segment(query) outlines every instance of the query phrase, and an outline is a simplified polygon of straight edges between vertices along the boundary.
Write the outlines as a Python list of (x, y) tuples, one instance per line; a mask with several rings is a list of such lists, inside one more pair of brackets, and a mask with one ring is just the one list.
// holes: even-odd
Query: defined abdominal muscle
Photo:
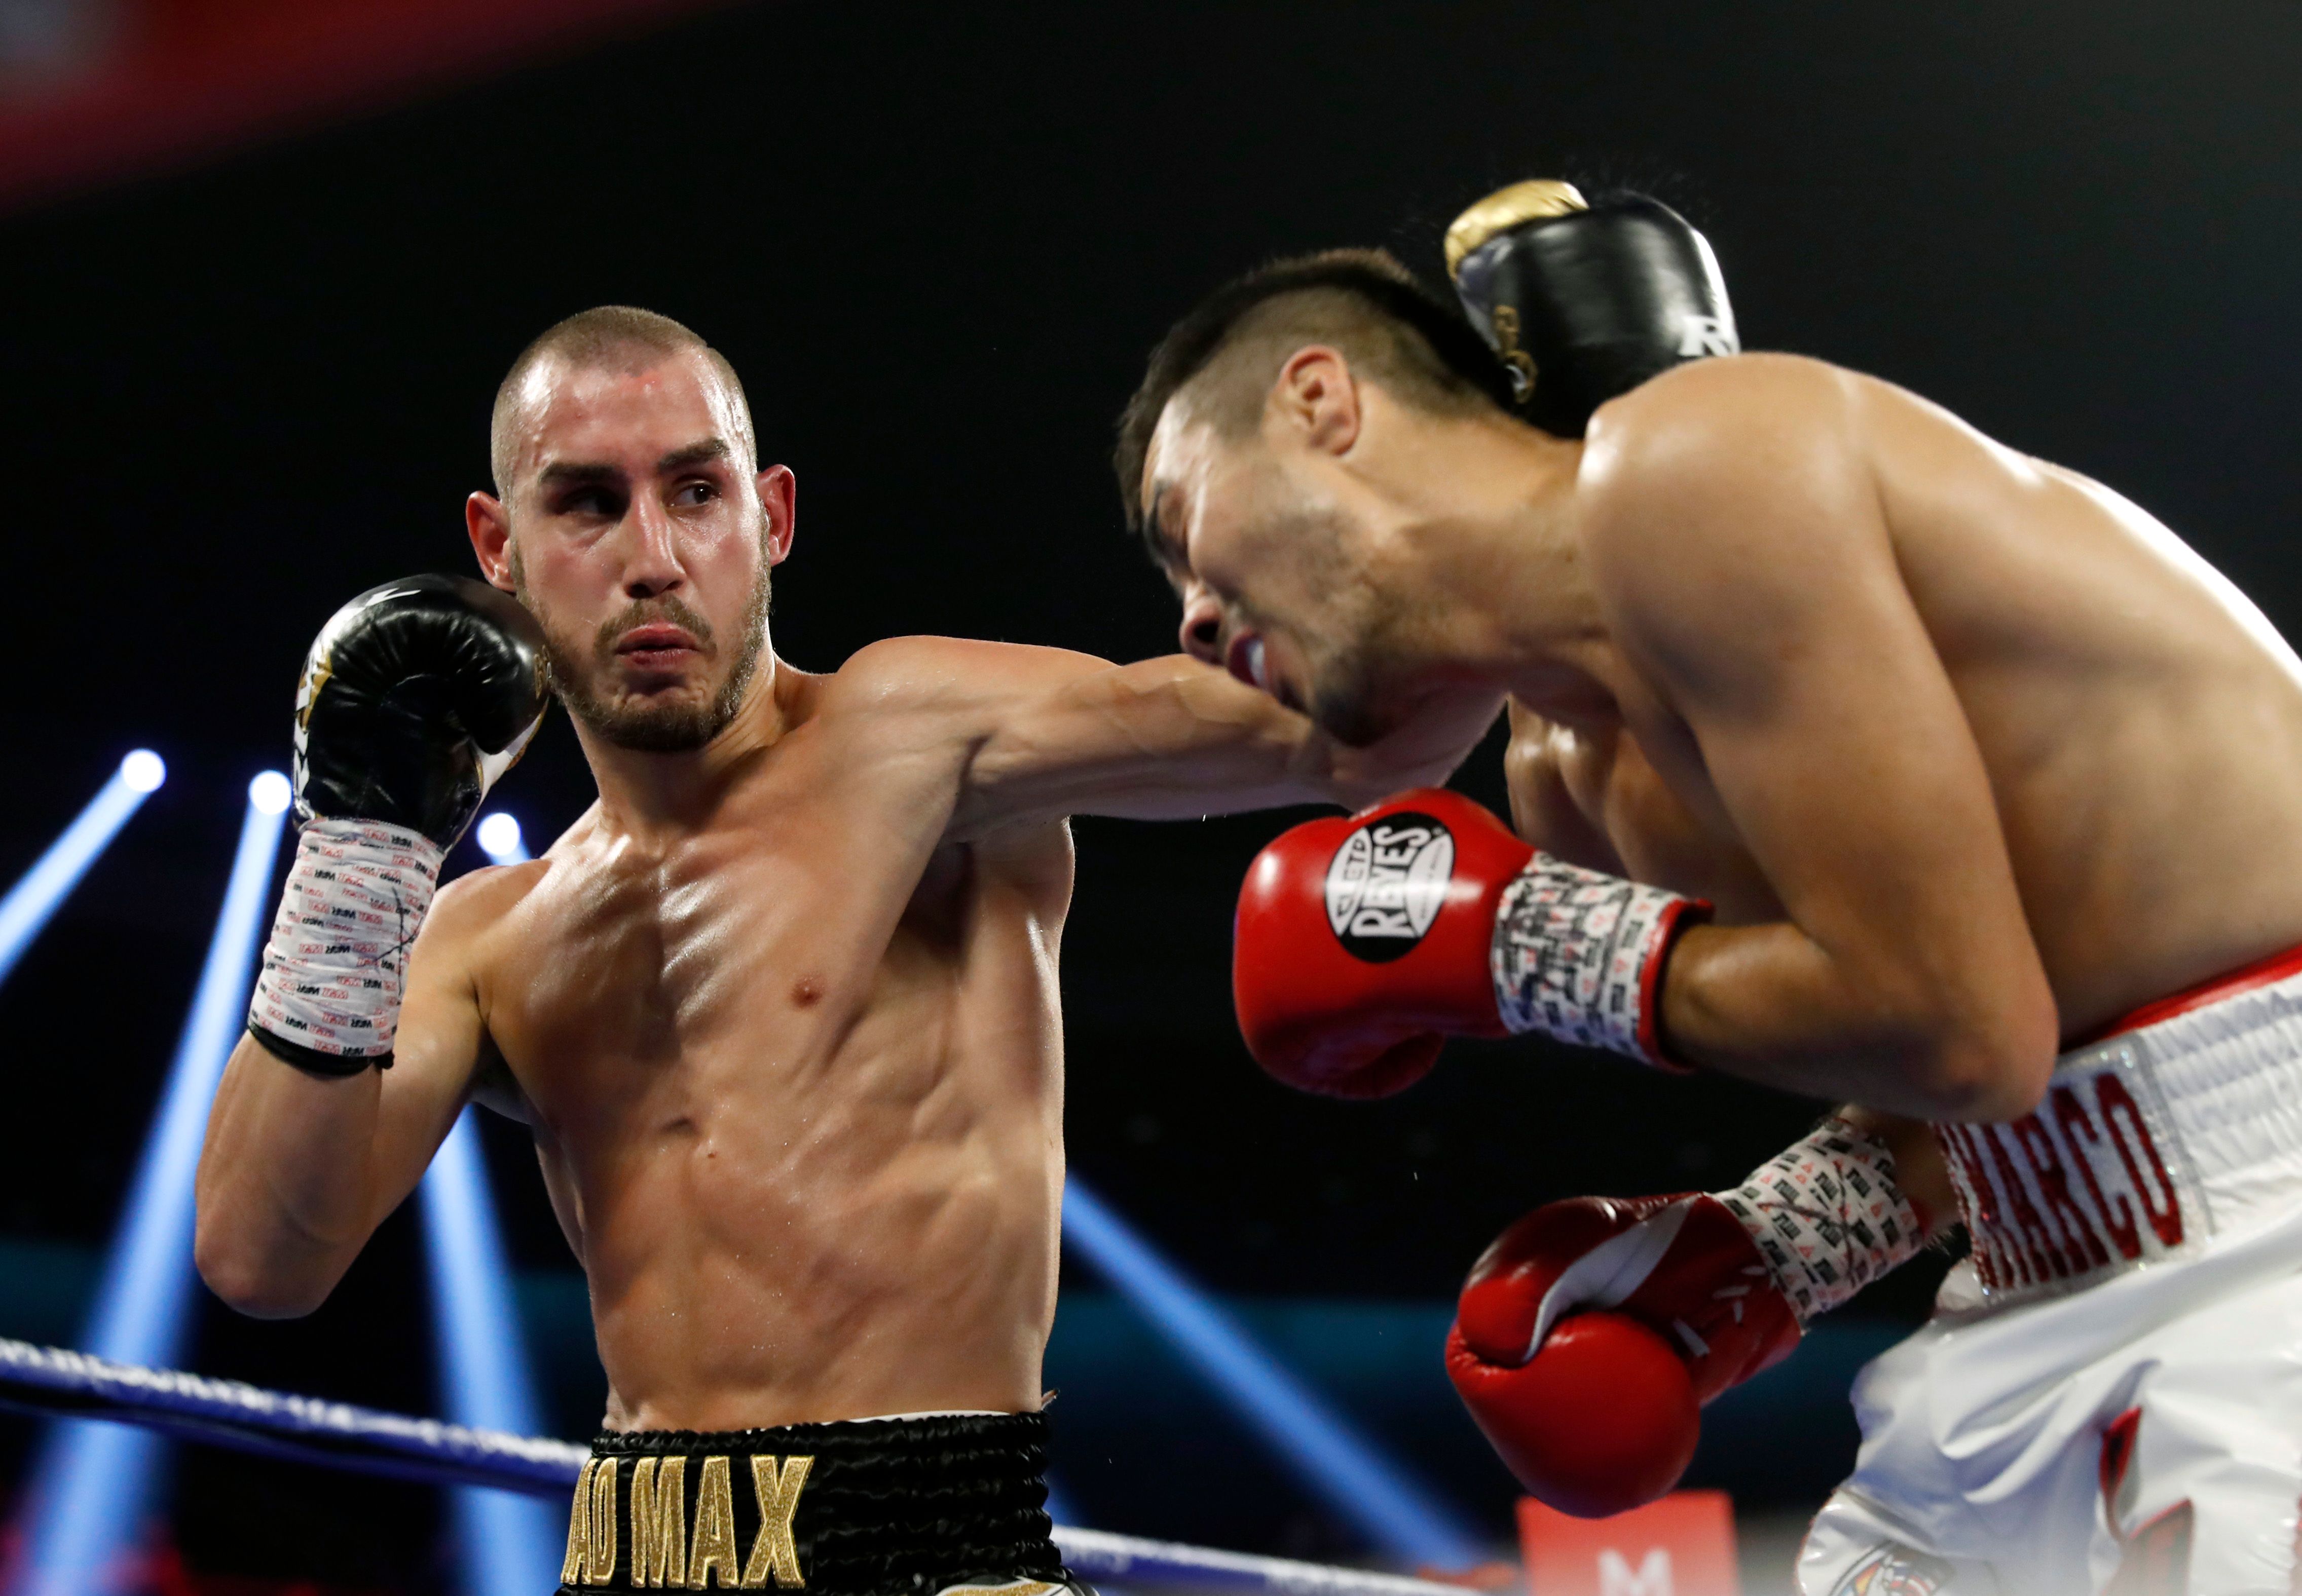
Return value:
[(933, 1141), (840, 1149), (836, 1136), (758, 1162), (696, 1147), (663, 1161), (671, 1166), (610, 1205), (586, 1204), (597, 1222), (586, 1233), (599, 1347), (610, 1380), (610, 1427), (727, 1429), (945, 1408), (1019, 1410), (1037, 1404), (1039, 1358), (1051, 1316), (1056, 1248), (1050, 1149), (1039, 1139), (969, 1138), (956, 1144)]

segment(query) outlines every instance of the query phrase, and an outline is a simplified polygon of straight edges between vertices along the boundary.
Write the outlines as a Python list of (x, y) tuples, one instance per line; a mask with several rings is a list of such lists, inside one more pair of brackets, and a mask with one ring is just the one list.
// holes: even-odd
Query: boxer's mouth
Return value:
[(1230, 673), (1244, 683), (1267, 693), (1273, 691), (1268, 671), (1266, 651), (1264, 641), (1252, 634), (1242, 634), (1234, 639), (1226, 653), (1225, 664)]
[(688, 656), (701, 653), (700, 644), (693, 634), (675, 625), (653, 623), (634, 628), (617, 641), (614, 653), (621, 660), (644, 670), (663, 671), (676, 669)]

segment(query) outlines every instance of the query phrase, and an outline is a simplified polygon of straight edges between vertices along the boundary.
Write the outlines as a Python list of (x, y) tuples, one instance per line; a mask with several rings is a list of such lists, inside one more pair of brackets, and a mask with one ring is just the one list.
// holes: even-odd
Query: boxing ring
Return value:
[[(79, 1352), (0, 1338), (0, 1409), (39, 1417), (87, 1419), (139, 1426), (187, 1441), (288, 1461), (418, 1483), (488, 1488), (565, 1501), (571, 1495), (589, 1450), (572, 1442), (477, 1429), (172, 1370), (113, 1362)], [(1239, 1553), (1058, 1525), (1053, 1534), (1071, 1569), (1086, 1580), (1285, 1596), (1461, 1596), (1460, 1587), (1399, 1575)]]

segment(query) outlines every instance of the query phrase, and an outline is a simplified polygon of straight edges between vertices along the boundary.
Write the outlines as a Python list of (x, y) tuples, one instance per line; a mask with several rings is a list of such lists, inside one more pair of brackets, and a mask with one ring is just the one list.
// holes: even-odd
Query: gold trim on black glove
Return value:
[(1556, 180), (1529, 180), (1502, 188), (1466, 209), (1448, 229), (1444, 241), (1445, 263), (1450, 279), (1456, 274), (1463, 259), (1499, 233), (1529, 221), (1560, 216), (1588, 209), (1588, 203), (1574, 184)]

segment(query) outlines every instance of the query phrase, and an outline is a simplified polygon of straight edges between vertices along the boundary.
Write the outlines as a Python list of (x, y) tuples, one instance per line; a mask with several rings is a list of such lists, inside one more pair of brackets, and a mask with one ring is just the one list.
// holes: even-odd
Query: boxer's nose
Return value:
[(1204, 588), (1195, 588), (1186, 596), (1179, 639), (1182, 651), (1206, 663), (1222, 664), (1222, 617), (1219, 604)]

